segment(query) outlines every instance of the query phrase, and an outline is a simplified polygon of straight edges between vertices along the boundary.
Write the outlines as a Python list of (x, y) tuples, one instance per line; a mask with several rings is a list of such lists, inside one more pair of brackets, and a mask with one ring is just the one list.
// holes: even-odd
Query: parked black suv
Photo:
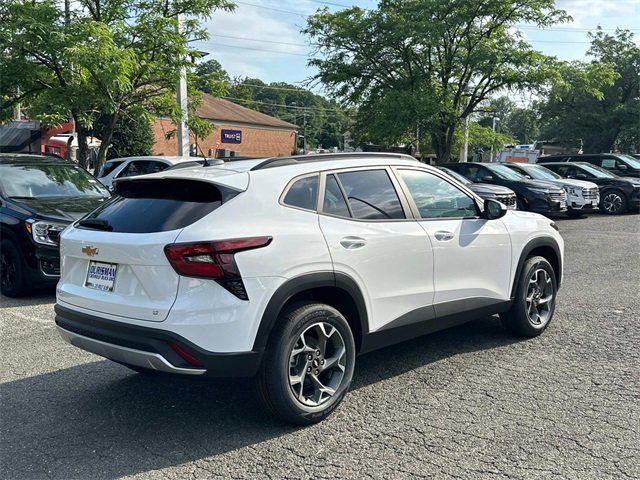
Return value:
[(599, 207), (602, 212), (609, 214), (620, 214), (632, 209), (636, 209), (640, 208), (640, 178), (620, 177), (600, 167), (582, 162), (563, 162), (561, 163), (545, 163), (544, 166), (565, 178), (574, 179), (587, 180), (598, 185), (600, 193), (600, 202)]
[(58, 244), (60, 232), (71, 222), (83, 216), (94, 209), (110, 196), (109, 192), (92, 176), (73, 162), (56, 157), (26, 154), (0, 154), (0, 287), (2, 294), (9, 296), (20, 296), (38, 287), (56, 284), (60, 273), (60, 262)]
[(609, 153), (607, 154), (573, 154), (544, 156), (537, 158), (537, 163), (544, 164), (554, 162), (583, 162), (600, 167), (620, 176), (635, 177), (640, 177), (640, 160), (625, 154), (615, 154)]
[(509, 209), (516, 209), (516, 194), (510, 189), (502, 186), (480, 183), (474, 183), (469, 180), (460, 174), (450, 169), (443, 167), (436, 167), (440, 170), (444, 172), (467, 187), (477, 195), (483, 199), (491, 199), (496, 200), (504, 204)]
[(566, 194), (565, 190), (549, 182), (528, 179), (504, 165), (495, 163), (463, 162), (465, 163), (447, 163), (440, 166), (453, 170), (473, 182), (504, 186), (514, 191), (517, 198), (517, 209), (546, 214), (563, 213), (567, 211)]

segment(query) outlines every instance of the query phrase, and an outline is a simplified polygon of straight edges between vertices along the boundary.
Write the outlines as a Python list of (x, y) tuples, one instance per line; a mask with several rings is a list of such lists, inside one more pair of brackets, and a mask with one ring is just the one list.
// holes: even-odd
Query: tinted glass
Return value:
[(580, 165), (578, 173), (583, 173), (587, 172), (593, 176), (597, 178), (614, 178), (618, 176), (598, 166), (590, 165)]
[(118, 167), (124, 163), (124, 160), (121, 160), (117, 161), (107, 161), (102, 167), (98, 175), (99, 179), (105, 176), (110, 174), (112, 172)]
[(426, 172), (411, 170), (401, 170), (400, 174), (408, 189), (415, 203), (422, 218), (459, 218), (477, 216), (476, 206), (473, 199), (453, 185), (438, 177)]
[(640, 161), (637, 159), (629, 155), (623, 154), (625, 155), (619, 155), (624, 158), (624, 163), (625, 163), (629, 166), (635, 169), (640, 169)]
[(443, 171), (456, 180), (465, 185), (468, 185), (472, 183), (466, 178), (460, 174), (459, 173), (447, 168), (441, 168), (439, 169)]
[(400, 219), (405, 218), (398, 196), (386, 170), (368, 170), (342, 173), (338, 174), (338, 178), (346, 194), (348, 202), (354, 217), (360, 219)]
[(317, 174), (316, 176), (303, 178), (295, 182), (288, 191), (283, 201), (286, 204), (292, 206), (315, 211), (317, 207), (318, 179)]
[(490, 171), (492, 175), (495, 175), (503, 179), (514, 180), (522, 180), (524, 177), (520, 174), (503, 165), (492, 164), (486, 167)]
[(483, 182), (484, 177), (492, 175), (490, 171), (485, 168), (481, 166), (475, 165), (466, 165), (461, 167), (462, 171), (461, 173), (472, 182)]
[(533, 165), (526, 167), (522, 167), (521, 173), (528, 175), (533, 179), (544, 180), (554, 180), (562, 178), (554, 172), (542, 166)]
[(345, 200), (334, 175), (328, 175), (326, 181), (325, 194), (323, 204), (323, 212), (335, 215), (347, 217), (351, 216)]
[(28, 198), (41, 197), (106, 197), (110, 194), (97, 180), (80, 167), (72, 164), (36, 164), (32, 165), (0, 165), (0, 187), (7, 197), (24, 197)]
[(164, 163), (150, 160), (142, 160), (138, 161), (133, 161), (126, 166), (118, 176), (118, 178), (135, 176), (147, 174), (154, 173), (164, 170), (169, 166)]
[(188, 180), (161, 179), (156, 180), (125, 181), (116, 184), (116, 195), (110, 200), (82, 220), (101, 220), (109, 231), (128, 233), (148, 233), (180, 229), (193, 223), (218, 208), (225, 202), (237, 195), (237, 191), (203, 182)]

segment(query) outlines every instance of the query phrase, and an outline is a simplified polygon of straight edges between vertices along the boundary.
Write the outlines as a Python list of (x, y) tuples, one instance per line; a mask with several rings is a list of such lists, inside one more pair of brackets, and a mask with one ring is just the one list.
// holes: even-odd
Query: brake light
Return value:
[(234, 255), (239, 252), (264, 247), (270, 244), (273, 237), (265, 236), (253, 237), (206, 242), (170, 244), (164, 247), (165, 255), (176, 272), (180, 275), (201, 278), (207, 278), (215, 280), (224, 287), (239, 298), (244, 300), (248, 299)]

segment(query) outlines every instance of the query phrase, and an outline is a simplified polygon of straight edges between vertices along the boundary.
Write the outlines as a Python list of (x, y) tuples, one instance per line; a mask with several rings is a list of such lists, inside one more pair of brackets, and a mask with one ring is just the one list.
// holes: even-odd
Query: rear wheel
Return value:
[(27, 292), (25, 264), (21, 254), (12, 241), (4, 239), (0, 244), (0, 289), (3, 295), (11, 297), (18, 297), (23, 295)]
[(275, 327), (256, 381), (262, 400), (269, 410), (278, 417), (288, 422), (302, 425), (318, 422), (330, 415), (343, 399), (351, 383), (355, 361), (355, 344), (349, 324), (341, 313), (328, 305), (316, 303), (301, 304), (285, 311), (281, 314)]
[(519, 278), (517, 286), (516, 297), (510, 310), (500, 316), (503, 324), (507, 329), (517, 334), (530, 337), (539, 335), (547, 328), (554, 314), (557, 289), (556, 276), (552, 266), (544, 257), (534, 256), (526, 260)]
[(603, 193), (600, 204), (600, 208), (604, 213), (613, 215), (620, 214), (624, 213), (627, 209), (627, 201), (625, 195), (621, 192), (617, 190), (608, 190)]

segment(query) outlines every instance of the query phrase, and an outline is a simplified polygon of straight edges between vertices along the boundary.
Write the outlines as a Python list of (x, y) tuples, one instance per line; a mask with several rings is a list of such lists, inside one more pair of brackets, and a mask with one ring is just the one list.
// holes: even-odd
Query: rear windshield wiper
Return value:
[(101, 219), (91, 218), (83, 219), (78, 222), (79, 226), (97, 230), (112, 231), (113, 227), (109, 223), (108, 221)]

